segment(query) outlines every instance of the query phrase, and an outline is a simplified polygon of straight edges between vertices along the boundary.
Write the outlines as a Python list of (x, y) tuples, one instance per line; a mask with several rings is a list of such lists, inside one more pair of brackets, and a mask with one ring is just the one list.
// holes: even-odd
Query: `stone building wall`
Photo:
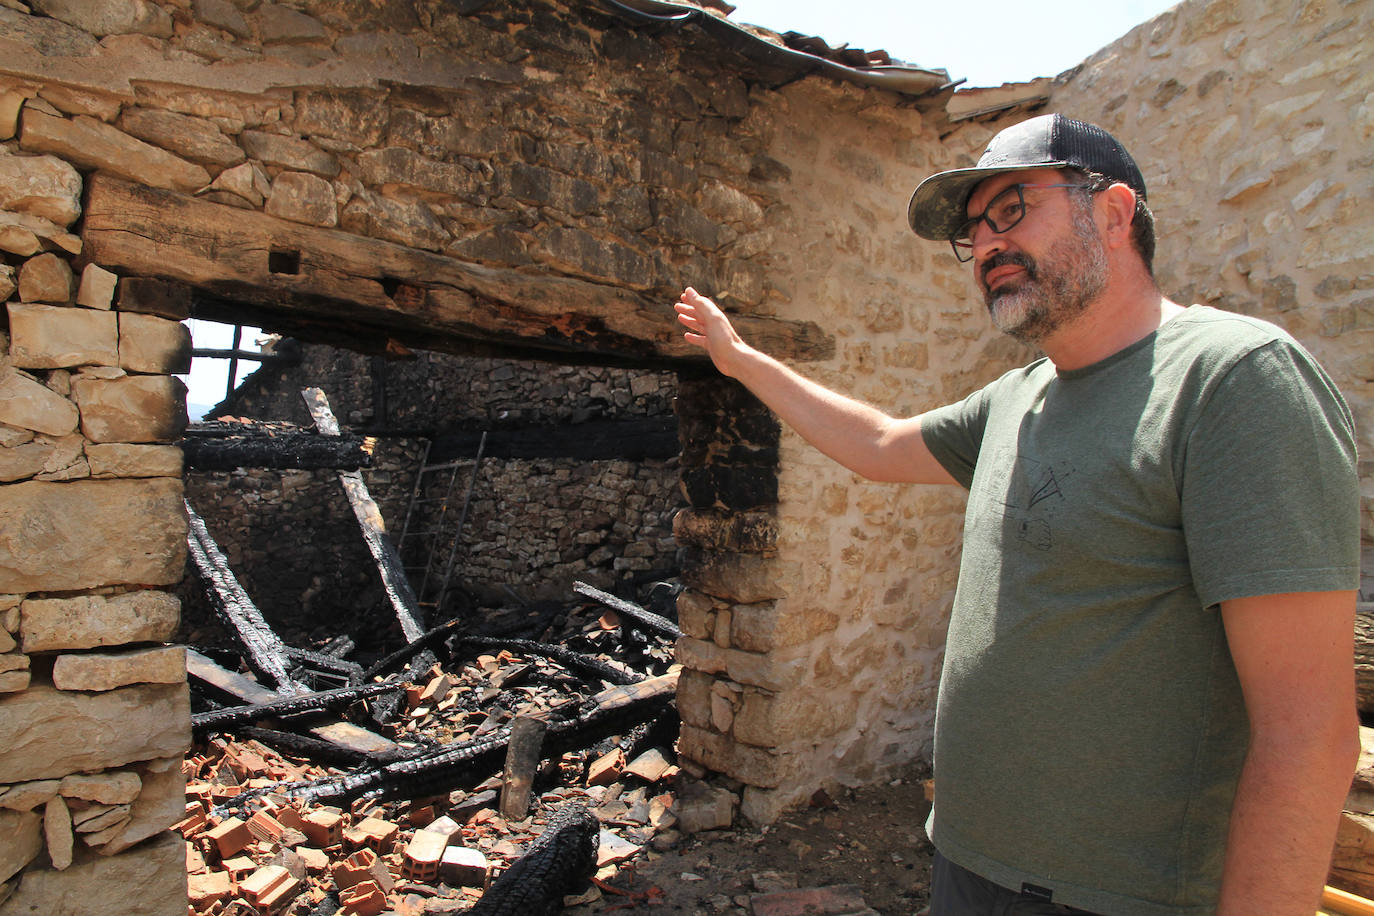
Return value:
[(191, 745), (184, 649), (165, 644), (177, 626), (178, 602), (168, 589), (179, 580), (186, 547), (178, 440), (185, 422), (185, 388), (173, 375), (189, 366), (191, 340), (183, 324), (145, 311), (135, 297), (116, 297), (116, 276), (92, 264), (80, 265), (82, 241), (68, 231), (81, 213), (82, 174), (59, 157), (24, 155), (17, 134), (15, 95), (0, 80), (0, 301), (6, 302), (5, 327), (0, 333), (0, 735), (0, 912), (89, 912), (79, 900), (103, 900), (117, 912), (176, 912), (162, 900), (180, 904), (185, 894), (184, 845), (165, 829), (185, 812), (180, 757)]
[[(1127, 145), (1144, 173), (1159, 238), (1155, 274), (1166, 295), (1183, 304), (1200, 303), (1259, 317), (1285, 328), (1320, 360), (1347, 399), (1355, 418), (1363, 492), (1364, 602), (1374, 601), (1374, 293), (1374, 213), (1367, 204), (1374, 192), (1374, 74), (1369, 65), (1369, 34), (1374, 25), (1374, 2), (1306, 0), (1189, 0), (1130, 31), (1054, 83), (1048, 109), (1103, 125)], [(975, 160), (991, 134), (1015, 118), (996, 123), (971, 124), (947, 139), (946, 165), (955, 166)]]

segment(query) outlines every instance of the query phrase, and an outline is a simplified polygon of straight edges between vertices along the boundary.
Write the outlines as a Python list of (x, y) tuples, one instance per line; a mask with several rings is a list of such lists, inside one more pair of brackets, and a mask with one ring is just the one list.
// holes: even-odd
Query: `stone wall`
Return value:
[(184, 649), (164, 644), (177, 627), (179, 605), (168, 589), (180, 578), (186, 548), (180, 451), (173, 445), (185, 423), (184, 385), (172, 375), (189, 367), (190, 335), (178, 321), (143, 312), (134, 297), (116, 297), (117, 276), (93, 264), (80, 265), (81, 240), (67, 231), (80, 215), (83, 176), (61, 157), (23, 154), (16, 140), (16, 96), (0, 83), (0, 299), (6, 302), (6, 330), (0, 333), (0, 735), (0, 911), (88, 913), (93, 900), (109, 911), (181, 913), (185, 886), (183, 845), (164, 831), (185, 813), (180, 757), (191, 743)]
[[(1263, 318), (1288, 330), (1321, 361), (1345, 396), (1355, 416), (1363, 492), (1364, 602), (1374, 601), (1374, 293), (1374, 213), (1366, 204), (1374, 192), (1374, 74), (1368, 65), (1370, 28), (1374, 28), (1374, 2), (1305, 0), (1189, 0), (1128, 33), (1055, 82), (1048, 108), (1107, 127), (1130, 148), (1145, 176), (1159, 237), (1155, 274), (1166, 295), (1183, 304), (1201, 303)], [(970, 125), (947, 139), (947, 166), (975, 160), (990, 135), (1014, 119)]]

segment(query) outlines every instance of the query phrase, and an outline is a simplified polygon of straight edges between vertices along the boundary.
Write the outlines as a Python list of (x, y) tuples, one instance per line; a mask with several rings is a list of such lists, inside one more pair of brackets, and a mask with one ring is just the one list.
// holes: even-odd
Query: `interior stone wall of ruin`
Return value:
[[(403, 360), (385, 360), (323, 346), (287, 344), (300, 362), (268, 366), (245, 381), (219, 413), (309, 425), (300, 388), (320, 384), (345, 428), (377, 436), (364, 479), (394, 540), (406, 531), (408, 506), (426, 446), (439, 431), (539, 428), (574, 452), (582, 422), (671, 415), (676, 373), (597, 366), (562, 366), (530, 361), (421, 352)], [(670, 521), (681, 502), (677, 459), (485, 458), (472, 482), (476, 444), (456, 457), (457, 473), (428, 474), (422, 499), (439, 499), (452, 482), (448, 525), (456, 519), (470, 484), (473, 490), (451, 582), (472, 600), (487, 606), (509, 604), (506, 586), (526, 600), (569, 600), (573, 581), (578, 581), (643, 598), (653, 580), (674, 577), (679, 563)], [(187, 471), (187, 495), (265, 616), (287, 641), (326, 638), (344, 626), (359, 645), (380, 653), (401, 639), (335, 473), (241, 469), (233, 471)], [(215, 640), (219, 627), (197, 581), (187, 580), (182, 589), (188, 641)], [(409, 524), (411, 533), (436, 527), (434, 504), (421, 504)], [(406, 563), (424, 563), (423, 538), (407, 537), (400, 546)], [(439, 570), (447, 554), (437, 550)]]

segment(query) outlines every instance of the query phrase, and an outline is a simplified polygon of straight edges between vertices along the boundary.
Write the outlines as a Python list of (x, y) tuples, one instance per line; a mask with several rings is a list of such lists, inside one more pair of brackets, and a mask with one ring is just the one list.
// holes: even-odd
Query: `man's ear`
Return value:
[(1100, 210), (1105, 214), (1105, 227), (1107, 234), (1107, 243), (1109, 247), (1129, 247), (1131, 243), (1131, 227), (1136, 207), (1136, 193), (1125, 184), (1117, 182), (1098, 193)]

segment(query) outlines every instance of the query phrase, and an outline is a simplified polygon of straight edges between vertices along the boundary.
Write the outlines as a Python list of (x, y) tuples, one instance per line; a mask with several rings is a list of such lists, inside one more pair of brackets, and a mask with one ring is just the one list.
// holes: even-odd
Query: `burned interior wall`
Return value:
[[(420, 501), (408, 519), (413, 494), (420, 500), (447, 499), (454, 514), (472, 493), (452, 571), (453, 607), (429, 610), (432, 617), (511, 604), (509, 589), (525, 600), (568, 600), (574, 580), (644, 601), (653, 581), (676, 578), (679, 566), (671, 521), (681, 501), (672, 405), (677, 389), (676, 373), (419, 352), (406, 359), (388, 360), (319, 345), (303, 345), (298, 362), (288, 368), (267, 367), (252, 375), (216, 413), (309, 425), (300, 389), (321, 386), (344, 425), (376, 440), (364, 478), (407, 565), (423, 566), (434, 553), (431, 585), (442, 577), (447, 546), (416, 535), (436, 527), (436, 505)], [(393, 648), (399, 633), (335, 474), (325, 471), (189, 471), (186, 491), (270, 623), (314, 641), (345, 631), (362, 646)], [(183, 587), (186, 618), (199, 635), (212, 635), (214, 624), (194, 582)], [(520, 446), (536, 445), (542, 456), (515, 456), (500, 447), (499, 433), (520, 433)], [(427, 474), (420, 493), (414, 494), (417, 472), (428, 455), (429, 464), (454, 463), (454, 469)], [(650, 457), (639, 450), (647, 433), (634, 419), (655, 420)], [(586, 449), (587, 429), (594, 429), (608, 439), (600, 453)], [(479, 466), (475, 454), (482, 431), (497, 434)], [(411, 582), (424, 601), (423, 579), (420, 573)]]

